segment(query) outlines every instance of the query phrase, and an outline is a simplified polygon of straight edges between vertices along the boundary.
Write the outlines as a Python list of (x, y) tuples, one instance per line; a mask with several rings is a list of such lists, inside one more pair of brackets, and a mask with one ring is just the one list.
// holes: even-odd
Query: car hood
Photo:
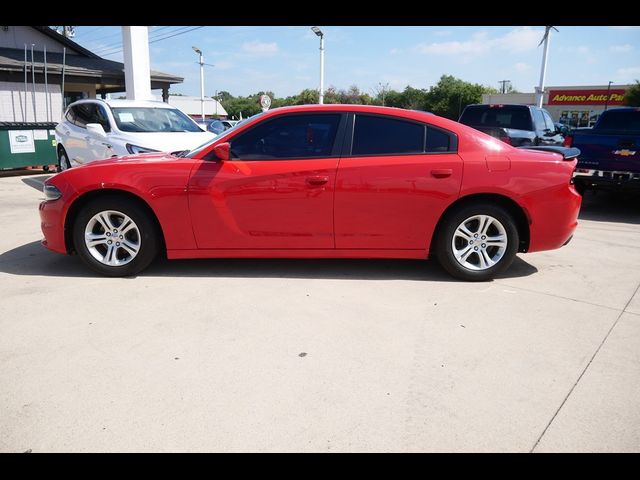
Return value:
[(210, 132), (154, 132), (150, 133), (139, 133), (114, 136), (119, 142), (133, 144), (137, 146), (154, 150), (161, 152), (169, 152), (187, 150), (191, 150), (216, 137), (217, 136)]
[(151, 152), (141, 154), (112, 157), (102, 160), (94, 161), (81, 165), (69, 170), (76, 170), (82, 168), (89, 168), (108, 165), (129, 165), (134, 163), (143, 164), (155, 163), (180, 160), (183, 159), (167, 152)]

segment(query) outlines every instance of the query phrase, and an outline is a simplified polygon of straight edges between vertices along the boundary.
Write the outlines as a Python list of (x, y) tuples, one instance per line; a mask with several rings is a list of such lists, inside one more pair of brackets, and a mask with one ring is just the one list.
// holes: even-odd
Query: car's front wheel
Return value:
[(128, 276), (137, 274), (149, 265), (157, 255), (160, 245), (157, 229), (149, 214), (138, 203), (127, 198), (116, 196), (109, 196), (93, 200), (83, 207), (74, 222), (73, 235), (75, 250), (84, 262), (95, 271), (108, 276)]
[(505, 209), (500, 206), (487, 203), (480, 203), (475, 205), (468, 205), (451, 212), (443, 221), (436, 240), (436, 254), (440, 263), (450, 274), (459, 279), (470, 281), (485, 281), (491, 279), (508, 268), (512, 262), (518, 250), (519, 240), (517, 227), (511, 214)]
[(58, 162), (60, 171), (63, 171), (71, 168), (71, 165), (67, 154), (64, 148), (60, 147), (58, 150)]

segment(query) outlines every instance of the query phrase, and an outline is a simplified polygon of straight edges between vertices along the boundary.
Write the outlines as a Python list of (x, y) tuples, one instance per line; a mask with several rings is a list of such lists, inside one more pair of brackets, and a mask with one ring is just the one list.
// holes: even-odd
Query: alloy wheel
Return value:
[(486, 270), (497, 264), (503, 257), (506, 251), (508, 242), (506, 228), (495, 218), (488, 215), (474, 215), (461, 222), (454, 232), (451, 244), (454, 257), (459, 264), (468, 269), (478, 271)]
[(90, 254), (101, 263), (108, 266), (123, 266), (132, 261), (140, 251), (141, 243), (141, 236), (139, 228), (131, 218), (123, 213), (112, 210), (105, 210), (94, 215), (86, 225), (84, 235), (85, 244)]

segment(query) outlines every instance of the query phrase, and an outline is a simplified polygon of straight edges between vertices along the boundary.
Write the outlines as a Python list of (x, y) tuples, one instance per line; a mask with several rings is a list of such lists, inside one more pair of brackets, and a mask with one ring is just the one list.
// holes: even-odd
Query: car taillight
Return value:
[(566, 147), (571, 147), (573, 138), (571, 137), (573, 136), (566, 136), (563, 142), (563, 146)]

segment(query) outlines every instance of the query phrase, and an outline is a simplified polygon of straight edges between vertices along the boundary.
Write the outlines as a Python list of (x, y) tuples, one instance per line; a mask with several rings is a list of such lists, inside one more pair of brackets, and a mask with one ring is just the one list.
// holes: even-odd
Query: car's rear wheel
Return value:
[(89, 267), (102, 274), (109, 276), (128, 276), (136, 274), (143, 270), (155, 259), (160, 247), (159, 236), (154, 221), (145, 210), (136, 202), (126, 198), (115, 196), (107, 196), (90, 202), (81, 209), (73, 225), (73, 239), (76, 252)]
[(58, 160), (59, 168), (61, 171), (66, 170), (71, 168), (70, 162), (68, 158), (68, 156), (64, 148), (60, 147), (58, 150)]
[(470, 281), (485, 281), (491, 279), (508, 268), (512, 262), (518, 250), (519, 239), (517, 227), (513, 218), (509, 212), (500, 206), (487, 203), (480, 203), (473, 205), (467, 205), (452, 212), (445, 218), (437, 234), (436, 245), (436, 254), (440, 263), (450, 274), (459, 279)]

